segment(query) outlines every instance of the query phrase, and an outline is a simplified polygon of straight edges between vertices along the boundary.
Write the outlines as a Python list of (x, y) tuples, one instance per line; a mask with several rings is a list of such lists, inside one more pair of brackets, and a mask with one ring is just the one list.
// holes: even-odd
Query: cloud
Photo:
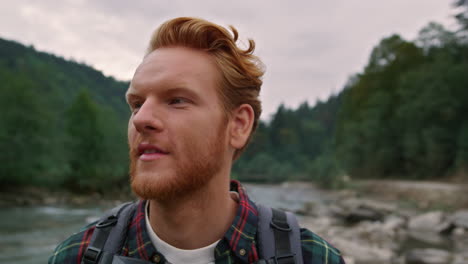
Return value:
[(449, 26), (453, 26), (451, 6), (449, 2), (436, 0), (396, 0), (392, 1), (356, 0), (307, 1), (301, 0), (287, 2), (277, 0), (237, 1), (224, 1), (210, 0), (202, 1), (162, 0), (158, 1), (150, 0), (129, 1), (125, 0), (65, 0), (61, 1), (49, 0), (35, 1), (17, 0), (4, 3), (0, 15), (0, 36), (33, 45), (38, 49), (84, 62), (122, 80), (129, 80), (141, 59), (152, 31), (165, 20), (179, 16), (190, 16), (201, 17), (226, 26), (232, 24), (239, 30), (241, 40), (245, 43), (248, 38), (253, 38), (257, 44), (257, 53), (268, 67), (261, 96), (264, 104), (264, 118), (268, 117), (281, 102), (294, 107), (306, 100), (312, 103), (319, 98), (324, 99), (332, 93), (340, 90), (350, 75), (363, 69), (372, 48), (384, 37), (396, 32), (410, 39), (415, 38), (418, 31), (432, 19)]

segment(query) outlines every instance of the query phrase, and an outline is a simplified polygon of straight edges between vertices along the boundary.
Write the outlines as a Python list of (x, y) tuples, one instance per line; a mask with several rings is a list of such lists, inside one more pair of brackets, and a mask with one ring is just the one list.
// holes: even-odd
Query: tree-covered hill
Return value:
[(27, 47), (17, 42), (6, 40), (0, 38), (0, 63), (2, 78), (6, 78), (9, 74), (17, 76), (17, 79), (29, 79), (34, 81), (35, 90), (39, 93), (49, 95), (51, 100), (57, 100), (53, 104), (63, 111), (74, 99), (81, 89), (85, 89), (89, 90), (90, 94), (97, 103), (112, 107), (124, 120), (128, 114), (128, 108), (125, 103), (123, 95), (128, 87), (128, 82), (123, 82), (117, 81), (112, 77), (106, 77), (101, 72), (96, 70), (89, 66), (64, 59), (48, 53), (37, 51), (32, 47)]
[(342, 178), (392, 178), (415, 179), (443, 179), (454, 176), (468, 182), (468, 37), (466, 8), (459, 14), (460, 28), (455, 31), (450, 31), (435, 23), (429, 23), (414, 41), (403, 40), (398, 34), (385, 38), (374, 48), (363, 71), (351, 77), (341, 93), (332, 96), (325, 102), (318, 102), (313, 108), (305, 104), (294, 110), (280, 106), (270, 124), (262, 123), (252, 145), (235, 166), (236, 175), (242, 179), (269, 181), (304, 179), (315, 180), (329, 187), (340, 186)]
[(88, 66), (74, 62), (49, 54), (37, 51), (33, 48), (11, 41), (0, 39), (0, 104), (2, 108), (0, 112), (0, 188), (19, 185), (42, 185), (52, 187), (67, 187), (73, 189), (87, 188), (91, 191), (100, 189), (95, 180), (105, 177), (111, 182), (119, 182), (126, 178), (125, 174), (127, 161), (126, 155), (125, 126), (128, 115), (128, 108), (123, 97), (129, 83), (117, 81)]
[(423, 29), (415, 42), (409, 42), (395, 35), (384, 39), (374, 48), (364, 72), (356, 76), (354, 82), (343, 91), (343, 102), (340, 112), (336, 134), (336, 152), (343, 168), (351, 175), (358, 177), (371, 177), (438, 178), (455, 174), (463, 174), (468, 164), (468, 43), (464, 36), (445, 30), (442, 26), (432, 23)]

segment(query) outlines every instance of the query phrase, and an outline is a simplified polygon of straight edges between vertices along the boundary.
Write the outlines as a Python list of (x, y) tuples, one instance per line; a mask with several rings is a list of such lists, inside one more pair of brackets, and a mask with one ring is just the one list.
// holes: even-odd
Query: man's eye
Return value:
[(187, 100), (183, 98), (173, 98), (169, 100), (169, 105), (171, 105), (185, 103), (187, 102)]
[(142, 103), (138, 102), (133, 102), (135, 103), (131, 103), (130, 106), (132, 111), (138, 110), (140, 107), (141, 109)]

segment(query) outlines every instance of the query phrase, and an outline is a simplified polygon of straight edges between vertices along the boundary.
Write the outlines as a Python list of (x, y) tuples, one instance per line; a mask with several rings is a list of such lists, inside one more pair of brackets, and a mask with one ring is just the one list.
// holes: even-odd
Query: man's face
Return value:
[(226, 124), (227, 120), (221, 106), (217, 91), (219, 76), (215, 63), (209, 55), (204, 52), (181, 47), (159, 48), (147, 56), (136, 71), (126, 96), (132, 112), (128, 127), (128, 138), (130, 150), (130, 176), (132, 188), (136, 194), (145, 199), (166, 200), (189, 194), (203, 186), (219, 172), (229, 158)]

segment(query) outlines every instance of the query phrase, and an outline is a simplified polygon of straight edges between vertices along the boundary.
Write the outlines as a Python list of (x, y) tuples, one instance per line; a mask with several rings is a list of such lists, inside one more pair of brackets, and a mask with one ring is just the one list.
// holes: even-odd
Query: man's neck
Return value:
[(212, 179), (207, 185), (191, 194), (168, 202), (163, 202), (155, 200), (150, 200), (149, 209), (149, 214), (150, 223), (154, 231), (162, 240), (175, 247), (182, 249), (194, 249), (203, 247), (209, 245), (218, 240), (221, 239), (230, 226), (236, 214), (237, 204), (231, 197), (229, 191), (229, 180), (226, 178), (222, 179), (218, 177)]

